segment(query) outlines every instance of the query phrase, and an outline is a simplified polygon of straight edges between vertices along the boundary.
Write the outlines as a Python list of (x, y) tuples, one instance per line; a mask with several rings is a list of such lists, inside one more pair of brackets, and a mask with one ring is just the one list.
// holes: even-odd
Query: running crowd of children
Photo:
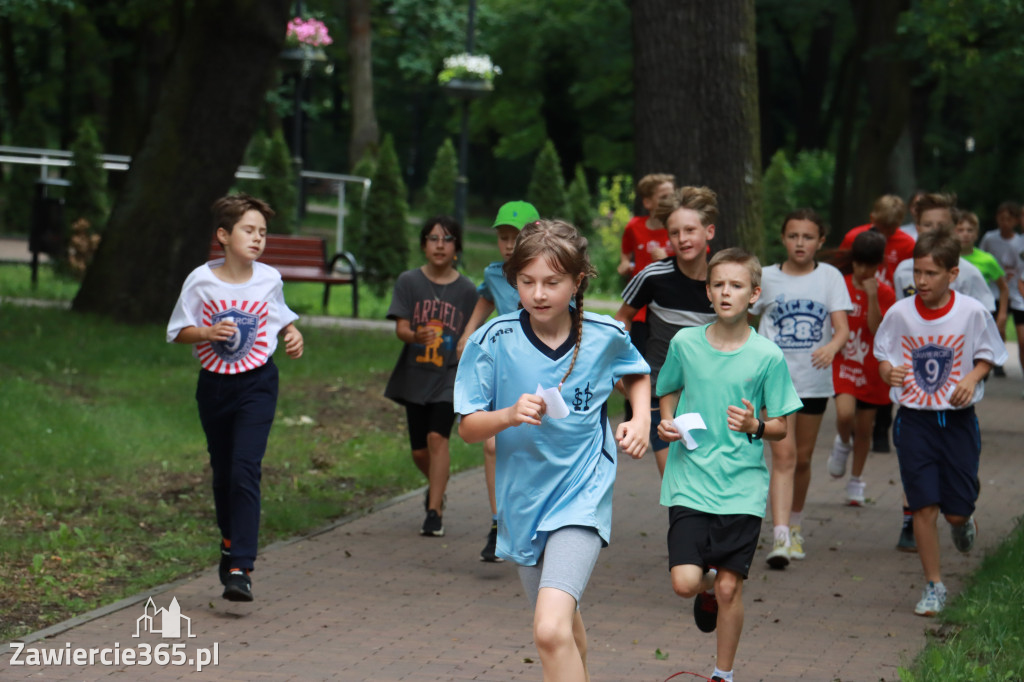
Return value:
[[(979, 492), (980, 431), (974, 410), (990, 372), (1005, 377), (1005, 324), (1012, 317), (1024, 362), (1021, 206), (1008, 202), (998, 206), (995, 229), (980, 237), (978, 215), (958, 209), (950, 194), (918, 192), (906, 207), (900, 196), (886, 195), (875, 201), (867, 224), (851, 229), (833, 252), (823, 252), (827, 225), (812, 209), (793, 210), (780, 224), (786, 259), (765, 267), (744, 248), (724, 248), (708, 258), (719, 215), (716, 193), (707, 187), (677, 187), (671, 174), (645, 176), (636, 186), (647, 215), (631, 219), (623, 238), (619, 274), (629, 278), (614, 318), (584, 310), (584, 294), (596, 273), (582, 232), (562, 220), (544, 218), (526, 201), (503, 204), (493, 224), (502, 259), (488, 265), (478, 288), (455, 267), (462, 244), (461, 226), (449, 217), (430, 217), (419, 232), (424, 264), (398, 277), (387, 314), (403, 347), (384, 394), (406, 409), (412, 460), (427, 480), (422, 536), (443, 536), (451, 429), (469, 443), (482, 442), (491, 519), (481, 561), (514, 561), (534, 612), (533, 633), (546, 679), (587, 681), (586, 638), (580, 603), (601, 548), (609, 543), (618, 450), (639, 459), (651, 446), (662, 478), (660, 501), (667, 509), (670, 586), (691, 604), (700, 631), (717, 633), (717, 658), (710, 680), (731, 682), (744, 616), (742, 594), (768, 510), (773, 528), (766, 564), (778, 570), (811, 554), (801, 530), (816, 440), (830, 398), (835, 398), (836, 434), (826, 466), (833, 479), (846, 478), (845, 503), (858, 507), (867, 501), (865, 471), (869, 450), (888, 451), (890, 425), (905, 496), (897, 549), (918, 552), (926, 584), (914, 613), (934, 617), (946, 600), (939, 559), (938, 515), (946, 517), (956, 550), (970, 552), (979, 526), (973, 516)], [(259, 263), (272, 209), (259, 199), (235, 194), (215, 203), (215, 235), (225, 256), (197, 268), (187, 279), (167, 330), (167, 340), (191, 345), (201, 367), (196, 396), (210, 454), (225, 599), (250, 602), (260, 506), (260, 468), (276, 403), (277, 374), (271, 357), (281, 334), (287, 354), (298, 359), (304, 348), (276, 271)], [(606, 403), (615, 389), (627, 396), (627, 418), (613, 431)]]

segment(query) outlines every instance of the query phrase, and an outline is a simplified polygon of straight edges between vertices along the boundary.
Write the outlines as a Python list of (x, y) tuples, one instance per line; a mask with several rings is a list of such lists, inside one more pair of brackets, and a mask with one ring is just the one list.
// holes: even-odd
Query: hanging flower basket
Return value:
[(494, 87), (492, 83), (487, 81), (462, 79), (452, 79), (445, 83), (441, 86), (448, 94), (454, 97), (465, 99), (475, 99), (483, 96), (493, 91)]
[(502, 73), (500, 67), (493, 64), (488, 55), (473, 55), (466, 53), (448, 56), (444, 61), (444, 67), (438, 76), (438, 81), (442, 88), (451, 95), (459, 98), (472, 99), (480, 97), (494, 90), (493, 80)]
[(284, 48), (281, 53), (280, 57), (288, 71), (302, 71), (307, 74), (314, 63), (328, 61), (327, 56), (323, 48), (333, 43), (325, 24), (319, 20), (311, 18), (295, 17), (288, 23)]

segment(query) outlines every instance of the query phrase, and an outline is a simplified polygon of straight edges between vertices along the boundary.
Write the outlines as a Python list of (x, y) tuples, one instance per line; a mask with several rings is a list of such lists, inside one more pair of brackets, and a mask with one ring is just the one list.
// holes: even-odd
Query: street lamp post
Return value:
[[(459, 170), (456, 182), (455, 211), (455, 219), (461, 225), (465, 225), (467, 205), (468, 179), (467, 175), (468, 161), (469, 131), (469, 112), (470, 98), (464, 98), (461, 103), (462, 109), (462, 116), (459, 149)], [(474, 47), (474, 27), (476, 0), (469, 0), (467, 24), (466, 53), (472, 55)]]

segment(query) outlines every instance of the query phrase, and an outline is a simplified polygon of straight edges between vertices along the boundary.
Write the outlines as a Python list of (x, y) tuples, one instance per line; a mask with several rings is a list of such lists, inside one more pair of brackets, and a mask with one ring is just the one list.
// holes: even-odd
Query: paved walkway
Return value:
[[(531, 637), (531, 616), (513, 567), (478, 562), (486, 528), (487, 506), (481, 469), (456, 476), (449, 487), (445, 538), (421, 538), (422, 490), (308, 536), (264, 549), (254, 576), (255, 603), (238, 605), (221, 600), (216, 568), (26, 637), (20, 661), (37, 662), (40, 653), (109, 648), (119, 653), (167, 644), (166, 653), (185, 662), (216, 650), (217, 660), (198, 673), (193, 665), (103, 665), (97, 652), (95, 664), (12, 665), (11, 648), (0, 653), (0, 679), (91, 680), (175, 680), (185, 678), (248, 681), (322, 680), (375, 681), (478, 680), (496, 682), (541, 679), (541, 669)], [(919, 559), (893, 550), (899, 528), (901, 496), (895, 455), (871, 454), (866, 470), (869, 504), (859, 509), (842, 506), (844, 484), (830, 480), (823, 469), (834, 431), (834, 414), (830, 405), (821, 433), (804, 525), (808, 558), (783, 571), (770, 571), (763, 562), (771, 526), (764, 524), (761, 549), (744, 590), (746, 621), (737, 664), (738, 682), (800, 680), (852, 682), (897, 681), (897, 667), (913, 658), (936, 622), (912, 615), (922, 584)], [(657, 505), (658, 478), (653, 457), (619, 462), (612, 544), (603, 551), (581, 606), (588, 628), (590, 669), (593, 682), (661, 681), (682, 670), (707, 674), (713, 665), (714, 636), (701, 634), (692, 623), (691, 603), (672, 594), (667, 573), (666, 512)], [(985, 445), (980, 474), (983, 486), (977, 514), (981, 534), (970, 556), (956, 553), (943, 523), (941, 535), (944, 580), (957, 593), (986, 552), (997, 546), (1024, 508), (1024, 475), (1018, 461), (1022, 435), (1021, 371), (1012, 347), (1007, 379), (991, 379), (979, 413)], [(181, 639), (136, 629), (150, 617), (163, 621), (145, 602), (151, 596), (156, 609), (170, 608), (175, 598), (185, 619)]]

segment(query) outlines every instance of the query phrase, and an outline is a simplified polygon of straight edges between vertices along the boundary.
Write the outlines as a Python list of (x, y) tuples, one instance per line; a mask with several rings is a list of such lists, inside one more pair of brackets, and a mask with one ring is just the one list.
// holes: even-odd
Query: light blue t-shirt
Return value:
[(487, 300), (495, 304), (497, 315), (504, 315), (518, 310), (520, 301), (518, 291), (508, 283), (503, 271), (503, 261), (491, 262), (485, 269), (483, 281), (477, 288), (477, 293)]
[(671, 442), (662, 484), (660, 503), (665, 506), (682, 506), (713, 514), (747, 514), (764, 518), (769, 484), (769, 474), (760, 440), (749, 441), (746, 433), (730, 430), (727, 422), (729, 405), (743, 407), (742, 399), (746, 398), (754, 407), (756, 417), (764, 407), (769, 418), (787, 415), (801, 408), (802, 404), (793, 385), (782, 350), (774, 343), (751, 329), (747, 342), (735, 351), (718, 351), (707, 341), (708, 325), (680, 330), (673, 339), (658, 378), (656, 395), (663, 396), (682, 389), (675, 416), (693, 411), (700, 414), (708, 429), (692, 432), (698, 446), (695, 450), (687, 450), (681, 441)]
[[(498, 516), (497, 555), (523, 565), (535, 565), (542, 555), (548, 533), (572, 525), (594, 528), (606, 545), (610, 539), (613, 484), (616, 472), (617, 447), (607, 413), (607, 401), (619, 379), (628, 374), (649, 374), (650, 370), (621, 324), (606, 316), (584, 312), (581, 347), (573, 369), (560, 391), (570, 413), (564, 420), (545, 415), (540, 426), (522, 425), (504, 430), (496, 435), (496, 489)], [(462, 415), (502, 409), (514, 404), (523, 394), (557, 386), (571, 363), (576, 341), (575, 328), (560, 348), (551, 349), (535, 336), (526, 310), (494, 318), (475, 332), (465, 347), (458, 369), (454, 394), (455, 413)]]

